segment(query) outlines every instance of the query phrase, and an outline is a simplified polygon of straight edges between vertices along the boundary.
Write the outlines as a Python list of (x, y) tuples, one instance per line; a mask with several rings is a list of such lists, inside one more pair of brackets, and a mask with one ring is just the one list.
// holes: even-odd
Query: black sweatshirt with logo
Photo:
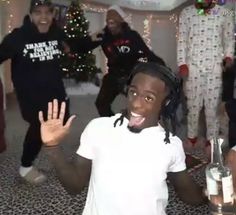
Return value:
[(105, 27), (103, 36), (101, 34), (102, 40), (93, 42), (90, 37), (86, 37), (82, 39), (75, 41), (77, 40), (70, 41), (71, 46), (73, 51), (80, 52), (89, 51), (101, 45), (103, 51), (107, 58), (107, 64), (109, 73), (114, 74), (118, 76), (128, 75), (140, 58), (144, 58), (148, 61), (156, 62), (162, 65), (165, 65), (165, 62), (159, 57), (154, 54), (147, 46), (139, 34), (135, 31), (130, 28), (127, 23), (123, 23), (122, 28), (122, 33), (118, 35), (111, 35), (107, 27)]
[(222, 74), (223, 76), (223, 85), (222, 100), (226, 102), (226, 110), (229, 117), (232, 121), (236, 122), (236, 99), (234, 96), (235, 89), (236, 79), (236, 62), (235, 60), (233, 66), (229, 68)]
[(222, 73), (223, 84), (222, 99), (225, 103), (225, 108), (230, 120), (234, 122), (236, 122), (236, 98), (234, 97), (236, 76), (236, 62), (234, 59), (234, 64), (229, 68), (225, 69), (227, 70)]
[(0, 63), (8, 59), (11, 59), (11, 74), (13, 83), (23, 115), (26, 120), (36, 114), (38, 110), (46, 108), (47, 102), (57, 97), (60, 100), (65, 100), (66, 94), (62, 79), (62, 75), (59, 63), (62, 51), (62, 41), (65, 40), (63, 31), (53, 24), (48, 33), (39, 33), (35, 25), (30, 22), (29, 18), (25, 18), (24, 23), (21, 28), (14, 29), (12, 33), (8, 34), (3, 40), (0, 45)]

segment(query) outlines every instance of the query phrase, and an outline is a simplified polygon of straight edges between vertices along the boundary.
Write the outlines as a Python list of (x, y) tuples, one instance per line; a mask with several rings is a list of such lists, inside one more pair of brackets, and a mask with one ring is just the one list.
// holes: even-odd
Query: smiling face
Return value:
[(30, 15), (32, 23), (36, 25), (37, 28), (40, 33), (47, 33), (49, 30), (50, 26), (51, 26), (53, 21), (54, 15), (52, 8), (48, 6), (42, 5), (41, 6), (37, 6), (35, 7)]
[(116, 35), (120, 33), (121, 33), (122, 29), (122, 23), (112, 19), (110, 19), (106, 21), (108, 30), (109, 30), (112, 35)]
[(139, 132), (143, 129), (157, 125), (162, 104), (166, 97), (168, 93), (167, 87), (163, 81), (157, 77), (142, 73), (137, 73), (133, 78), (131, 82), (130, 86), (128, 90), (128, 117), (129, 121), (128, 128), (133, 132)]
[(115, 10), (112, 9), (107, 11), (106, 20), (106, 24), (108, 29), (112, 35), (116, 35), (120, 33), (121, 33), (122, 29), (122, 24), (124, 21), (120, 14)]

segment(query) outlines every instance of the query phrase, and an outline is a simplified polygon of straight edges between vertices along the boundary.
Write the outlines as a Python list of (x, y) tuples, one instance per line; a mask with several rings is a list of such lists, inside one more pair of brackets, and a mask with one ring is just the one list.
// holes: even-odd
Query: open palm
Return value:
[(59, 143), (66, 135), (68, 133), (73, 120), (75, 117), (75, 115), (71, 116), (63, 126), (63, 124), (65, 113), (66, 106), (65, 102), (62, 102), (60, 109), (60, 111), (58, 107), (58, 102), (55, 98), (53, 101), (48, 103), (48, 107), (47, 120), (44, 120), (42, 111), (39, 112), (39, 118), (41, 125), (41, 134), (42, 142), (47, 146), (55, 146), (59, 144)]

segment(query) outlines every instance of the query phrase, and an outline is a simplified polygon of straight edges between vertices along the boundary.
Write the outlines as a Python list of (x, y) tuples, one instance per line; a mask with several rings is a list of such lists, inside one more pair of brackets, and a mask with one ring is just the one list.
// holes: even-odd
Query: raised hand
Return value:
[(72, 115), (67, 121), (64, 126), (63, 123), (65, 114), (66, 104), (65, 102), (62, 102), (60, 110), (59, 109), (58, 104), (58, 100), (54, 98), (53, 102), (48, 102), (48, 107), (47, 120), (44, 120), (42, 111), (39, 112), (39, 120), (41, 124), (41, 134), (42, 142), (47, 146), (57, 146), (59, 143), (66, 135), (68, 133), (73, 120), (75, 117), (75, 115)]

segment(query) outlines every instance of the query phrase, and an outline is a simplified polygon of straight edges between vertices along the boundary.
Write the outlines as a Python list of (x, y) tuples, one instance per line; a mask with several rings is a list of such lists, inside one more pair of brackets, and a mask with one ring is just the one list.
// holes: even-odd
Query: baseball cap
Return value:
[(47, 6), (53, 8), (53, 4), (52, 4), (51, 0), (31, 0), (30, 9), (30, 13), (32, 13), (32, 11), (36, 8), (34, 7), (41, 6)]

